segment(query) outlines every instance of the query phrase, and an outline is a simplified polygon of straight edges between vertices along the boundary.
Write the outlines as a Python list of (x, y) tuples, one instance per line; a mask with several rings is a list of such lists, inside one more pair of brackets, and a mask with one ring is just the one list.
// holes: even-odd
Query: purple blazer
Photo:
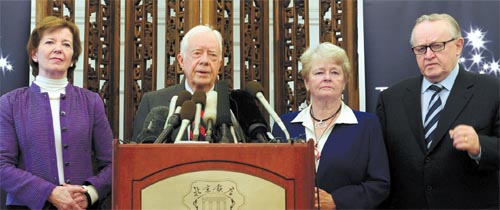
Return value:
[[(40, 93), (40, 88), (34, 83), (29, 87), (20, 88), (3, 95), (0, 100), (0, 187), (7, 192), (7, 205), (18, 205), (27, 206), (32, 209), (41, 209), (44, 205), (53, 189), (59, 184), (58, 178), (52, 118), (48, 93)], [(96, 93), (69, 84), (66, 88), (66, 95), (61, 95), (60, 108), (60, 119), (62, 140), (65, 182), (73, 185), (91, 184), (96, 187), (100, 197), (110, 193), (112, 180), (112, 170), (111, 166), (113, 135), (106, 117), (102, 100)], [(92, 154), (95, 154), (97, 173), (93, 172)]]

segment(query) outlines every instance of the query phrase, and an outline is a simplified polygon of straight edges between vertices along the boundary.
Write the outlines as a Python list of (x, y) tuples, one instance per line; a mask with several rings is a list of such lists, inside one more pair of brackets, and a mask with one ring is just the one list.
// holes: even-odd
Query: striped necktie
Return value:
[(429, 102), (428, 111), (425, 117), (424, 123), (424, 127), (425, 139), (427, 148), (429, 148), (432, 143), (434, 136), (434, 132), (438, 124), (440, 113), (443, 107), (442, 104), (441, 100), (439, 96), (439, 92), (444, 88), (439, 85), (432, 85), (428, 88), (433, 91), (435, 91), (434, 92)]

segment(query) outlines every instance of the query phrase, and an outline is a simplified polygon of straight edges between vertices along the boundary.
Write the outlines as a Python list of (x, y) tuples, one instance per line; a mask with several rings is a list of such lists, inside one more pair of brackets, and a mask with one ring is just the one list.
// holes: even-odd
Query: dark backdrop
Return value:
[[(366, 89), (366, 111), (375, 113), (377, 98), (380, 90), (408, 77), (415, 76), (420, 74), (416, 61), (409, 42), (412, 29), (417, 18), (423, 14), (440, 13), (448, 13), (457, 20), (462, 30), (462, 35), (465, 39), (465, 45), (462, 55), (461, 62), (465, 68), (471, 71), (494, 75), (500, 79), (499, 67), (500, 31), (500, 1), (496, 0), (434, 0), (430, 1), (402, 0), (364, 0), (364, 33)], [(475, 63), (472, 59), (474, 55), (481, 57)], [(484, 41), (483, 48), (476, 44)]]
[[(31, 2), (30, 0), (0, 0), (0, 96), (10, 91), (19, 87), (27, 86), (29, 82), (29, 67), (28, 58), (26, 50), (26, 44), (30, 34)], [(0, 209), (5, 209), (5, 192), (0, 189)], [(0, 182), (2, 181), (2, 177), (0, 177)]]

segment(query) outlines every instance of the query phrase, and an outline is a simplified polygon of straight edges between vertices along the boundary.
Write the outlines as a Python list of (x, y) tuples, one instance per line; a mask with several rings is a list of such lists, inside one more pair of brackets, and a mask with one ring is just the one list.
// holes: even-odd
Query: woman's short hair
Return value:
[(68, 28), (73, 35), (73, 55), (72, 57), (73, 65), (68, 68), (68, 76), (72, 74), (76, 66), (76, 63), (82, 50), (79, 31), (78, 27), (72, 22), (58, 17), (52, 16), (47, 16), (40, 21), (32, 32), (30, 36), (26, 47), (28, 54), (30, 66), (32, 67), (34, 77), (37, 76), (39, 72), (39, 68), (38, 62), (33, 61), (32, 56), (32, 52), (38, 48), (40, 41), (46, 32), (51, 32), (57, 29)]
[(315, 61), (322, 60), (332, 60), (341, 64), (345, 79), (348, 80), (350, 76), (350, 70), (351, 66), (345, 50), (329, 42), (323, 42), (318, 47), (314, 48), (309, 48), (300, 56), (300, 61), (302, 65), (302, 69), (300, 73), (303, 79), (308, 79), (311, 68)]

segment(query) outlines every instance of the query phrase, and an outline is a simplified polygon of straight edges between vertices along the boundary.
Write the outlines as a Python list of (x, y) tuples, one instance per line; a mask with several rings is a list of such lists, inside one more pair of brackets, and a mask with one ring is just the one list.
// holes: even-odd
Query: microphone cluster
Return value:
[(259, 101), (272, 118), (279, 126), (283, 131), (289, 142), (290, 138), (285, 126), (277, 114), (264, 97), (263, 92), (263, 88), (258, 82), (254, 81), (249, 82), (244, 90), (237, 90), (229, 91), (228, 84), (224, 81), (218, 81), (215, 90), (211, 90), (206, 93), (202, 91), (196, 91), (192, 94), (185, 90), (176, 95), (171, 98), (169, 107), (163, 106), (156, 107), (151, 110), (146, 117), (142, 130), (137, 137), (136, 141), (139, 143), (179, 143), (185, 141), (205, 141), (211, 143), (259, 143), (276, 142), (270, 131), (270, 127), (260, 111), (256, 101)]

